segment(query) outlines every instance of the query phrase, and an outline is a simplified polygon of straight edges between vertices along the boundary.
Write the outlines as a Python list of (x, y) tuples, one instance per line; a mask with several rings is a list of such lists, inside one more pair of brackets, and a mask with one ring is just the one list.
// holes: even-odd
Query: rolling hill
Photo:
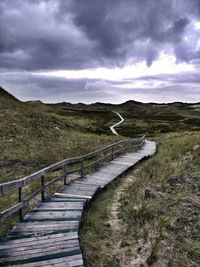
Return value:
[[(78, 104), (71, 104), (66, 102), (54, 104), (46, 104), (39, 101), (35, 101), (21, 102), (0, 86), (0, 107), (1, 111), (0, 116), (0, 146), (1, 152), (0, 174), (3, 180), (16, 178), (67, 157), (82, 154), (124, 137), (134, 137), (141, 133), (152, 137), (157, 136), (163, 133), (193, 131), (200, 131), (200, 118), (199, 103), (193, 104), (182, 103), (160, 104), (150, 103), (146, 104), (134, 101), (128, 101), (122, 104), (117, 105), (100, 103), (96, 103), (88, 105), (80, 103)], [(113, 110), (120, 112), (125, 119), (125, 123), (121, 124), (118, 130), (122, 137), (113, 137), (109, 127), (118, 120)]]

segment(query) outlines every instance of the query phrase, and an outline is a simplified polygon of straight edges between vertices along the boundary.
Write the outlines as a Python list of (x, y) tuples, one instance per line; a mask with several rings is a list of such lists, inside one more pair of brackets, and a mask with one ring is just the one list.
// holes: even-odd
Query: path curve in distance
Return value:
[(119, 116), (120, 120), (119, 122), (110, 127), (110, 129), (114, 135), (119, 135), (115, 129), (114, 128), (124, 122), (124, 118), (117, 112), (113, 111), (113, 113), (117, 114)]

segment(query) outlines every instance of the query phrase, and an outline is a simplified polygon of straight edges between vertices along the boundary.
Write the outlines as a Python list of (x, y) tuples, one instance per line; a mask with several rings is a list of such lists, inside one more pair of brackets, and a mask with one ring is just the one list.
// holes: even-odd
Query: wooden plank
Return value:
[[(52, 264), (50, 265), (52, 266), (63, 267), (67, 267), (65, 266), (70, 267), (84, 267), (83, 262), (83, 260), (75, 260), (77, 261), (72, 261), (68, 263), (67, 262), (67, 266), (66, 263), (59, 263), (57, 264), (58, 263)], [(49, 263), (48, 265), (43, 266), (45, 267), (49, 267)]]
[(61, 193), (63, 193), (75, 195), (84, 195), (89, 196), (91, 197), (95, 194), (96, 190), (89, 190), (91, 191), (87, 190), (83, 190), (79, 189), (81, 190), (76, 189), (78, 190), (74, 189), (67, 188), (61, 191)]
[(40, 235), (32, 237), (27, 237), (16, 239), (10, 239), (3, 241), (1, 241), (0, 246), (1, 249), (5, 249), (11, 247), (19, 247), (34, 245), (39, 245), (44, 243), (46, 244), (47, 242), (50, 243), (55, 241), (64, 240), (62, 241), (76, 239), (78, 238), (78, 232), (68, 232), (66, 233), (50, 234), (44, 235)]
[[(20, 267), (39, 267), (54, 266), (63, 267), (61, 266), (70, 267), (81, 267), (79, 266), (83, 265), (83, 261), (82, 254), (79, 254), (75, 255), (66, 257), (62, 257), (54, 259), (47, 260), (35, 262), (23, 264), (20, 264)], [(12, 267), (19, 267), (19, 265), (12, 265)], [(9, 266), (11, 266), (10, 264)]]
[(113, 161), (112, 163), (115, 162), (119, 162), (117, 161), (122, 162), (129, 163), (133, 165), (134, 164), (139, 160), (137, 158), (137, 160), (132, 158), (131, 159), (129, 155), (129, 158), (127, 155), (126, 157), (124, 156), (121, 157)]
[(23, 229), (24, 226), (24, 229), (31, 229), (35, 228), (36, 229), (40, 229), (54, 227), (58, 226), (59, 229), (59, 226), (66, 226), (66, 230), (67, 228), (68, 227), (75, 226), (75, 227), (80, 224), (75, 220), (73, 221), (57, 221), (53, 222), (45, 221), (41, 223), (42, 222), (22, 222), (16, 223), (13, 229), (17, 229), (18, 228)]
[(112, 163), (112, 164), (109, 168), (103, 169), (101, 170), (101, 174), (105, 176), (110, 173), (112, 173), (116, 177), (123, 172), (126, 168), (127, 167), (122, 164), (118, 164), (116, 161), (116, 163)]
[(86, 202), (86, 199), (84, 198), (78, 198), (62, 197), (55, 196), (51, 197), (45, 200), (47, 201), (44, 202), (84, 202), (82, 203)]
[(95, 179), (95, 182), (94, 180), (90, 178), (85, 178), (88, 180), (84, 181), (87, 183), (96, 185), (96, 184), (101, 187), (109, 182), (108, 180), (104, 181), (106, 180)]
[(91, 187), (87, 189), (85, 188), (78, 188), (80, 189), (76, 188), (78, 189), (74, 188), (75, 189), (71, 188), (62, 188), (64, 189), (60, 190), (60, 193), (65, 193), (77, 195), (81, 195), (92, 196), (94, 195), (98, 188), (98, 185), (97, 188), (92, 187), (94, 188), (92, 189)]
[(110, 178), (105, 175), (107, 174), (103, 173), (102, 172), (99, 176), (99, 173), (95, 173), (88, 175), (83, 179), (93, 179), (95, 182), (95, 179), (101, 179), (103, 181), (108, 181)]
[(36, 211), (38, 212), (34, 212), (26, 214), (26, 215), (24, 219), (26, 220), (39, 219), (57, 219), (74, 218), (80, 218), (82, 213), (81, 211), (48, 211)]
[(118, 160), (119, 161), (112, 161), (112, 163), (117, 164), (129, 166), (132, 166), (133, 164), (129, 162), (122, 161)]
[(51, 209), (65, 210), (72, 209), (82, 209), (84, 205), (84, 203), (82, 202), (42, 202), (44, 203), (39, 203), (32, 209), (34, 210)]
[(93, 197), (89, 196), (75, 194), (61, 193), (55, 193), (56, 196), (61, 196), (66, 197), (69, 196), (67, 197), (83, 198), (90, 199)]
[(128, 155), (123, 155), (122, 158), (129, 158), (135, 160), (135, 164), (136, 163), (140, 160), (143, 158), (141, 157), (137, 157), (132, 154), (126, 154)]
[(81, 182), (77, 181), (75, 181), (75, 183), (87, 185), (97, 187), (97, 185), (99, 189), (99, 185), (97, 184), (91, 184), (86, 182), (86, 180), (85, 180)]
[(57, 253), (61, 253), (66, 252), (66, 248), (68, 250), (73, 249), (71, 250), (79, 249), (79, 240), (77, 239), (75, 240), (62, 242), (52, 243), (49, 245), (47, 242), (45, 245), (36, 247), (37, 246), (32, 246), (20, 248), (13, 248), (15, 249), (10, 248), (5, 250), (1, 250), (1, 260), (18, 260), (30, 258), (34, 257), (38, 257), (42, 255), (45, 255)]
[(113, 179), (113, 175), (111, 176), (110, 174), (109, 176), (103, 175), (97, 176), (99, 175), (95, 176), (97, 175), (91, 175), (86, 177), (87, 181), (91, 181), (95, 182), (98, 181), (107, 182), (105, 183), (109, 182), (115, 178), (116, 177), (115, 175)]
[[(67, 186), (63, 187), (63, 189), (71, 189), (86, 190), (98, 190), (98, 185), (96, 185), (96, 188), (94, 185), (90, 186), (92, 185), (87, 185), (83, 183), (84, 182), (75, 181), (74, 183), (70, 184)], [(84, 178), (82, 178), (82, 181), (83, 181)]]
[(87, 182), (91, 183), (92, 185), (92, 183), (97, 184), (99, 185), (100, 183), (100, 185), (105, 184), (106, 184), (113, 180), (113, 178), (107, 179), (103, 179), (100, 177), (89, 177), (88, 179), (87, 177)]
[(124, 167), (119, 165), (118, 167), (117, 165), (112, 163), (112, 162), (111, 160), (110, 164), (103, 168), (102, 169), (103, 171), (107, 171), (109, 169), (113, 169), (117, 171), (119, 171)]
[(9, 255), (9, 257), (12, 253), (12, 257), (15, 253), (18, 253), (17, 256), (19, 253), (28, 253), (29, 250), (34, 251), (38, 249), (46, 251), (52, 247), (54, 248), (54, 247), (58, 248), (59, 246), (66, 247), (69, 245), (76, 244), (76, 245), (80, 243), (79, 242), (78, 237), (77, 239), (69, 240), (63, 240), (65, 239), (57, 240), (53, 240), (50, 242), (46, 242), (35, 244), (30, 244), (26, 246), (17, 246), (19, 247), (8, 246), (5, 248), (0, 248), (0, 251), (1, 255)]
[(55, 255), (56, 258), (56, 254), (62, 254), (69, 253), (73, 251), (80, 251), (80, 249), (79, 245), (75, 245), (68, 248), (66, 246), (66, 248), (64, 247), (56, 249), (56, 248), (49, 251), (45, 251), (41, 250), (40, 252), (38, 249), (38, 252), (34, 253), (34, 250), (31, 254), (31, 250), (30, 252), (26, 254), (27, 253), (22, 253), (22, 254), (18, 256), (14, 254), (12, 257), (12, 254), (9, 258), (9, 255), (6, 259), (6, 257), (0, 259), (0, 263), (3, 262), (21, 261), (24, 261), (33, 259), (34, 262), (34, 258), (43, 257), (43, 258), (46, 257), (50, 256), (52, 257)]
[(79, 221), (61, 221), (51, 222), (48, 221), (44, 222), (39, 222), (21, 223), (17, 223), (13, 228), (11, 231), (11, 233), (23, 234), (30, 233), (42, 233), (55, 231), (62, 230), (70, 230), (78, 229), (79, 223)]
[(61, 191), (64, 190), (75, 190), (86, 191), (90, 191), (94, 192), (98, 190), (98, 186), (96, 186), (96, 188), (93, 186), (92, 186), (81, 184), (74, 183), (68, 186), (63, 187), (61, 190)]
[(93, 179), (98, 178), (99, 178), (103, 180), (104, 178), (104, 180), (108, 180), (116, 178), (117, 174), (112, 172), (108, 172), (107, 170), (107, 172), (99, 171), (98, 173), (94, 173), (90, 175), (86, 176), (89, 178), (95, 178)]
[(51, 254), (56, 250), (61, 252), (61, 250), (70, 248), (74, 249), (74, 247), (79, 247), (79, 240), (77, 239), (75, 240), (65, 241), (63, 244), (63, 241), (51, 243), (48, 243), (37, 246), (32, 246), (13, 248), (9, 248), (5, 250), (1, 250), (1, 259), (9, 258), (10, 259), (14, 257), (15, 257), (16, 260), (16, 257), (24, 258), (26, 254), (26, 257), (30, 257), (40, 256), (35, 254), (39, 254), (38, 253), (42, 254), (43, 252), (47, 254)]
[(105, 168), (100, 169), (98, 172), (92, 174), (95, 174), (95, 176), (100, 176), (104, 177), (103, 176), (107, 177), (112, 174), (113, 175), (115, 175), (115, 178), (119, 172), (120, 174), (121, 169), (125, 168), (124, 167), (123, 165), (119, 166), (114, 167), (116, 166), (113, 163), (112, 161), (112, 165), (104, 169)]

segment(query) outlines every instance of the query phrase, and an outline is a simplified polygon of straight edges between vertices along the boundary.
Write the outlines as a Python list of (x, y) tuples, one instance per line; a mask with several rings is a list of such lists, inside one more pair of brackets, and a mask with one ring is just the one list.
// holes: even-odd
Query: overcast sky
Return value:
[(82, 102), (89, 103), (98, 101), (120, 103), (131, 99), (144, 102), (172, 102), (176, 101), (191, 102), (200, 102), (200, 0), (0, 0), (0, 85), (22, 100), (34, 100), (39, 99), (45, 102)]

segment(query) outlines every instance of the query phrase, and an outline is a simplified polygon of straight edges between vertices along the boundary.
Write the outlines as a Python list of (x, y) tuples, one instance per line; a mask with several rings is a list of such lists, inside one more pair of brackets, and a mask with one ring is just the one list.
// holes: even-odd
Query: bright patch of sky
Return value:
[(37, 75), (41, 75), (53, 77), (60, 77), (68, 79), (100, 79), (105, 80), (116, 81), (133, 78), (138, 78), (144, 76), (163, 74), (172, 74), (188, 72), (193, 71), (196, 69), (194, 65), (186, 63), (177, 63), (175, 57), (171, 55), (167, 55), (162, 53), (158, 60), (154, 61), (150, 67), (147, 66), (145, 61), (143, 61), (134, 65), (128, 65), (123, 68), (115, 68), (111, 69), (107, 68), (87, 69), (83, 70), (64, 70), (58, 71), (38, 72), (33, 74)]

